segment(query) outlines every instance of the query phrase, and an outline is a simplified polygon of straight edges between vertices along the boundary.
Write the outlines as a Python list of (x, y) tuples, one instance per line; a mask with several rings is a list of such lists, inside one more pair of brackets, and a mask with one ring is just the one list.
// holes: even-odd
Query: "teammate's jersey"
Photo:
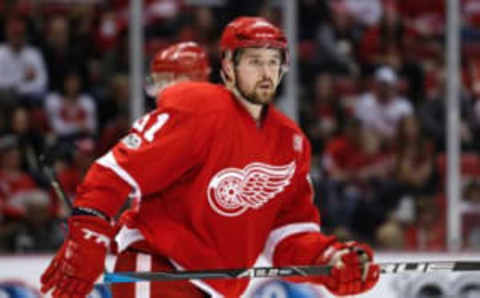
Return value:
[[(135, 122), (129, 134), (110, 151), (93, 165), (79, 191), (76, 205), (97, 208), (110, 215), (115, 214), (129, 193), (139, 199), (139, 204), (129, 212), (127, 227), (122, 228), (118, 238), (120, 250), (144, 238), (154, 253), (167, 257), (177, 268), (190, 270), (251, 267), (262, 252), (271, 259), (278, 244), (287, 237), (297, 233), (319, 231), (319, 218), (318, 213), (312, 202), (312, 190), (309, 180), (310, 146), (306, 138), (296, 125), (271, 106), (265, 111), (262, 121), (256, 122), (225, 87), (207, 83), (178, 83), (162, 92), (158, 108)], [(198, 286), (214, 296), (238, 297), (246, 287), (248, 280), (192, 281)]]

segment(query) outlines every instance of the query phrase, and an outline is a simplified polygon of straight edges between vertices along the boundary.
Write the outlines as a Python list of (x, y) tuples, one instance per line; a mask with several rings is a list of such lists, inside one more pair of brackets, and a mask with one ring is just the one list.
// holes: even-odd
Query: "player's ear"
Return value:
[(234, 83), (235, 79), (233, 65), (232, 59), (224, 58), (222, 61), (222, 66), (221, 75), (226, 85)]
[(231, 59), (224, 59), (223, 62), (223, 68), (225, 73), (228, 77), (229, 79), (233, 79), (234, 75), (233, 67), (233, 63)]

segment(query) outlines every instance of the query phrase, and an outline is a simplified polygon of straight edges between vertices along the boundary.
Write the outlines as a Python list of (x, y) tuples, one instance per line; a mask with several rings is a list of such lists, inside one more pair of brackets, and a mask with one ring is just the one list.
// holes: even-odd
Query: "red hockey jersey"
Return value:
[[(312, 201), (312, 189), (309, 180), (310, 146), (304, 135), (294, 123), (271, 106), (265, 112), (261, 122), (255, 121), (228, 89), (220, 85), (188, 82), (175, 85), (162, 92), (158, 108), (135, 122), (129, 134), (93, 165), (80, 189), (75, 205), (99, 209), (112, 216), (116, 213), (129, 193), (139, 199), (139, 203), (126, 217), (128, 222), (118, 235), (119, 248), (124, 249), (136, 241), (144, 239), (155, 253), (167, 257), (177, 268), (190, 270), (251, 267), (261, 253), (278, 265), (276, 250), (285, 239), (295, 239), (292, 235), (319, 235), (319, 215)], [(215, 297), (238, 297), (247, 286), (248, 280), (191, 281)], [(303, 254), (300, 248), (287, 244), (280, 258), (284, 264), (294, 262), (293, 254)], [(316, 245), (314, 240), (302, 245)]]

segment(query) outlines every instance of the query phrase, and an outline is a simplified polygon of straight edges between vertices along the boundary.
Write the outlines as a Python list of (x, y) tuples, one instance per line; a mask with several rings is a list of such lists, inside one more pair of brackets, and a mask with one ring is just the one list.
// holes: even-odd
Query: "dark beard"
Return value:
[[(238, 91), (242, 97), (250, 103), (257, 105), (266, 106), (270, 104), (273, 100), (273, 98), (275, 95), (275, 90), (273, 93), (270, 98), (266, 101), (265, 101), (258, 97), (256, 93), (255, 94), (256, 87), (254, 90), (251, 94), (248, 94), (242, 91), (238, 84), (238, 81), (235, 81), (235, 87)], [(234, 70), (237, 78), (239, 77), (236, 68)]]
[[(272, 101), (271, 99), (268, 101), (267, 102), (263, 101), (257, 97), (255, 93), (251, 94), (247, 94), (242, 91), (241, 88), (240, 89), (238, 85), (236, 82), (235, 86), (238, 91), (243, 98), (249, 102), (253, 104), (258, 105), (266, 106)], [(273, 95), (272, 96), (273, 98)]]

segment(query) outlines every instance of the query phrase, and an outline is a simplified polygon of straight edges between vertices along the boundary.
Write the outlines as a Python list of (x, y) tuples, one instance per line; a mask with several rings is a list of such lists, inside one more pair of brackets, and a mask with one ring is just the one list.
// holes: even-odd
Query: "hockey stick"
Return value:
[[(70, 212), (74, 209), (73, 203), (66, 194), (62, 185), (58, 179), (54, 169), (52, 167), (49, 162), (52, 157), (42, 153), (39, 157), (39, 165), (42, 171), (47, 178), (50, 185), (54, 190), (58, 198), (64, 202), (68, 208)], [(129, 201), (127, 200), (124, 205), (119, 209), (122, 210), (128, 206)]]
[[(291, 266), (287, 267), (261, 267), (245, 269), (234, 269), (214, 270), (192, 271), (154, 272), (128, 272), (104, 273), (104, 283), (121, 283), (147, 281), (167, 281), (193, 279), (229, 279), (252, 278), (278, 278), (292, 276), (303, 276), (328, 275), (332, 267), (330, 266)], [(409, 263), (405, 262), (385, 263), (380, 263), (381, 271), (382, 274), (391, 273), (414, 272), (418, 273), (443, 272), (480, 271), (480, 262), (474, 261), (457, 262), (455, 261), (439, 261), (437, 262), (421, 262)]]
[(47, 158), (45, 154), (43, 154), (39, 156), (39, 164), (41, 168), (43, 173), (46, 175), (51, 186), (54, 190), (58, 198), (65, 202), (65, 203), (68, 207), (69, 210), (73, 210), (73, 205), (69, 198), (67, 196), (64, 190), (57, 177), (53, 168), (47, 164)]

